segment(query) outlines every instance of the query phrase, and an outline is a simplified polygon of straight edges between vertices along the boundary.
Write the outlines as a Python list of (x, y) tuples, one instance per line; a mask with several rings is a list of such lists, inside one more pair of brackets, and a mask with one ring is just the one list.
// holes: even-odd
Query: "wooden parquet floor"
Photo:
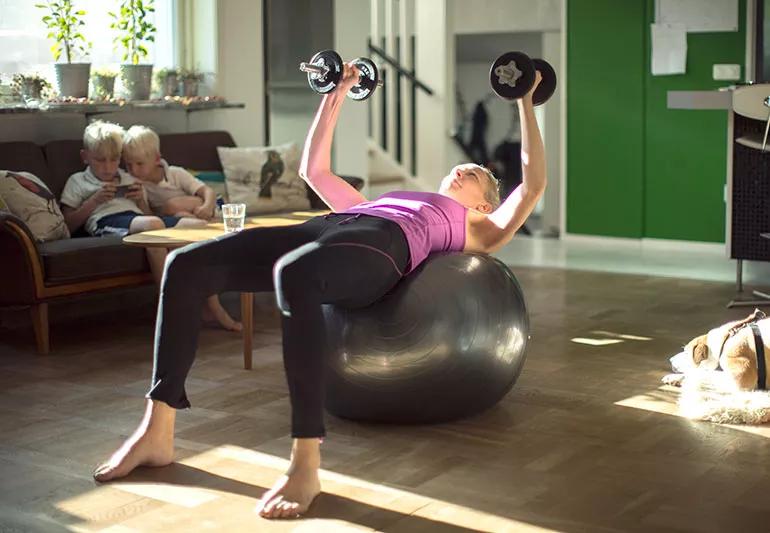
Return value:
[(533, 338), (524, 370), (515, 388), (497, 407), (468, 420), (433, 426), (377, 426), (328, 418), (329, 437), (324, 444), (324, 490), (306, 519), (282, 522), (265, 521), (252, 512), (258, 497), (283, 470), (289, 446), (288, 402), (280, 355), (280, 332), (274, 311), (258, 309), (253, 371), (242, 370), (239, 336), (216, 330), (203, 330), (198, 358), (187, 387), (194, 408), (178, 416), (177, 462), (167, 468), (141, 469), (122, 481), (99, 485), (91, 480), (91, 469), (133, 430), (140, 416), (151, 369), (152, 309), (114, 311), (52, 327), (53, 355), (42, 357), (33, 354), (31, 331), (0, 330), (0, 532), (32, 531), (183, 532), (212, 531), (316, 531), (469, 532), (479, 531), (648, 532), (770, 532), (770, 429), (740, 428), (689, 421), (677, 415), (675, 393), (659, 384), (667, 370), (667, 358), (691, 338), (718, 324), (747, 314), (747, 310), (726, 310), (723, 305), (732, 295), (731, 285), (673, 279), (541, 269), (516, 269), (529, 301)]

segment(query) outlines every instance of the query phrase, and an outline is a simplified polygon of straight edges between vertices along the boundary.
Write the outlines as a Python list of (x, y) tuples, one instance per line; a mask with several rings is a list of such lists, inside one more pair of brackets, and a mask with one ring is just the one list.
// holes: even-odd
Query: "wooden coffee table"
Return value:
[[(220, 236), (224, 233), (223, 223), (212, 223), (200, 228), (171, 228), (149, 231), (131, 235), (124, 237), (123, 242), (128, 245), (149, 248), (158, 248), (175, 249), (196, 242), (208, 240)], [(243, 229), (265, 227), (286, 226), (299, 224), (317, 216), (326, 214), (330, 211), (298, 211), (287, 214), (269, 215), (247, 218)], [(253, 315), (253, 293), (243, 292), (241, 296), (241, 303), (244, 369), (252, 369)]]

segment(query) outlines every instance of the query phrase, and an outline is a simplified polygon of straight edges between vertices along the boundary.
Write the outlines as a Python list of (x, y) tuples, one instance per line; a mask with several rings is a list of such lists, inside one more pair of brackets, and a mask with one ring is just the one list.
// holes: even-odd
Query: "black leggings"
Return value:
[(283, 316), (283, 355), (292, 408), (292, 436), (296, 438), (319, 437), (326, 435), (323, 423), (325, 351), (326, 342), (321, 304), (334, 304), (352, 308), (366, 306), (378, 300), (396, 284), (405, 272), (409, 258), (407, 241), (400, 227), (392, 221), (371, 216), (332, 214), (292, 226), (256, 228), (189, 245), (170, 253), (164, 272), (156, 325), (154, 367), (151, 388), (147, 396), (178, 409), (190, 406), (185, 390), (185, 381), (193, 363), (197, 347), (202, 305), (208, 296), (228, 291), (253, 292), (274, 291)]

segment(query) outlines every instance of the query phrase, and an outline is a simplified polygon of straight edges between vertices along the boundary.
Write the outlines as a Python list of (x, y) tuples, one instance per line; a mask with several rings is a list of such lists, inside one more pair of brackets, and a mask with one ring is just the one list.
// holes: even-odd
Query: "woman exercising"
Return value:
[(531, 92), (518, 101), (522, 128), (523, 183), (500, 205), (496, 181), (488, 170), (474, 164), (457, 165), (441, 182), (439, 193), (393, 192), (371, 202), (330, 170), (330, 159), (333, 131), (347, 92), (358, 81), (358, 70), (348, 63), (338, 87), (324, 96), (306, 139), (300, 173), (334, 213), (294, 226), (257, 228), (186, 246), (170, 254), (164, 272), (156, 328), (153, 374), (144, 416), (138, 428), (114, 454), (93, 472), (97, 482), (123, 477), (139, 465), (164, 466), (173, 462), (175, 410), (190, 407), (184, 384), (194, 360), (202, 307), (208, 295), (229, 291), (275, 291), (283, 322), (283, 354), (292, 410), (292, 438), (291, 462), (288, 470), (262, 498), (256, 508), (260, 515), (271, 518), (294, 517), (305, 512), (319, 492), (320, 442), (325, 433), (323, 421), (325, 363), (321, 347), (326, 346), (321, 304), (361, 307), (377, 301), (433, 251), (493, 252), (508, 242), (534, 208), (546, 185), (544, 150), (533, 109)]

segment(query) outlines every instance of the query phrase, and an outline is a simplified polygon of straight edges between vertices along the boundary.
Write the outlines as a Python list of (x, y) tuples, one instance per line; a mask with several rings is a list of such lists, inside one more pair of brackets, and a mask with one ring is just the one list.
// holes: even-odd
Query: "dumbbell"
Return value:
[[(302, 62), (299, 66), (300, 71), (306, 72), (311, 89), (320, 94), (326, 94), (334, 90), (341, 80), (343, 72), (343, 62), (339, 54), (333, 50), (324, 50), (314, 55), (309, 62)], [(374, 62), (368, 58), (357, 58), (352, 62), (358, 69), (360, 73), (359, 82), (348, 91), (347, 96), (355, 101), (365, 100), (370, 97), (376, 88), (383, 85), (378, 69)]]
[(521, 52), (507, 52), (498, 57), (493, 63), (490, 69), (490, 82), (493, 90), (497, 95), (506, 100), (513, 100), (521, 98), (529, 92), (534, 84), (537, 70), (541, 73), (541, 81), (533, 93), (533, 104), (537, 106), (546, 102), (553, 94), (556, 88), (557, 81), (555, 72), (549, 63), (541, 59), (532, 59), (527, 55)]

